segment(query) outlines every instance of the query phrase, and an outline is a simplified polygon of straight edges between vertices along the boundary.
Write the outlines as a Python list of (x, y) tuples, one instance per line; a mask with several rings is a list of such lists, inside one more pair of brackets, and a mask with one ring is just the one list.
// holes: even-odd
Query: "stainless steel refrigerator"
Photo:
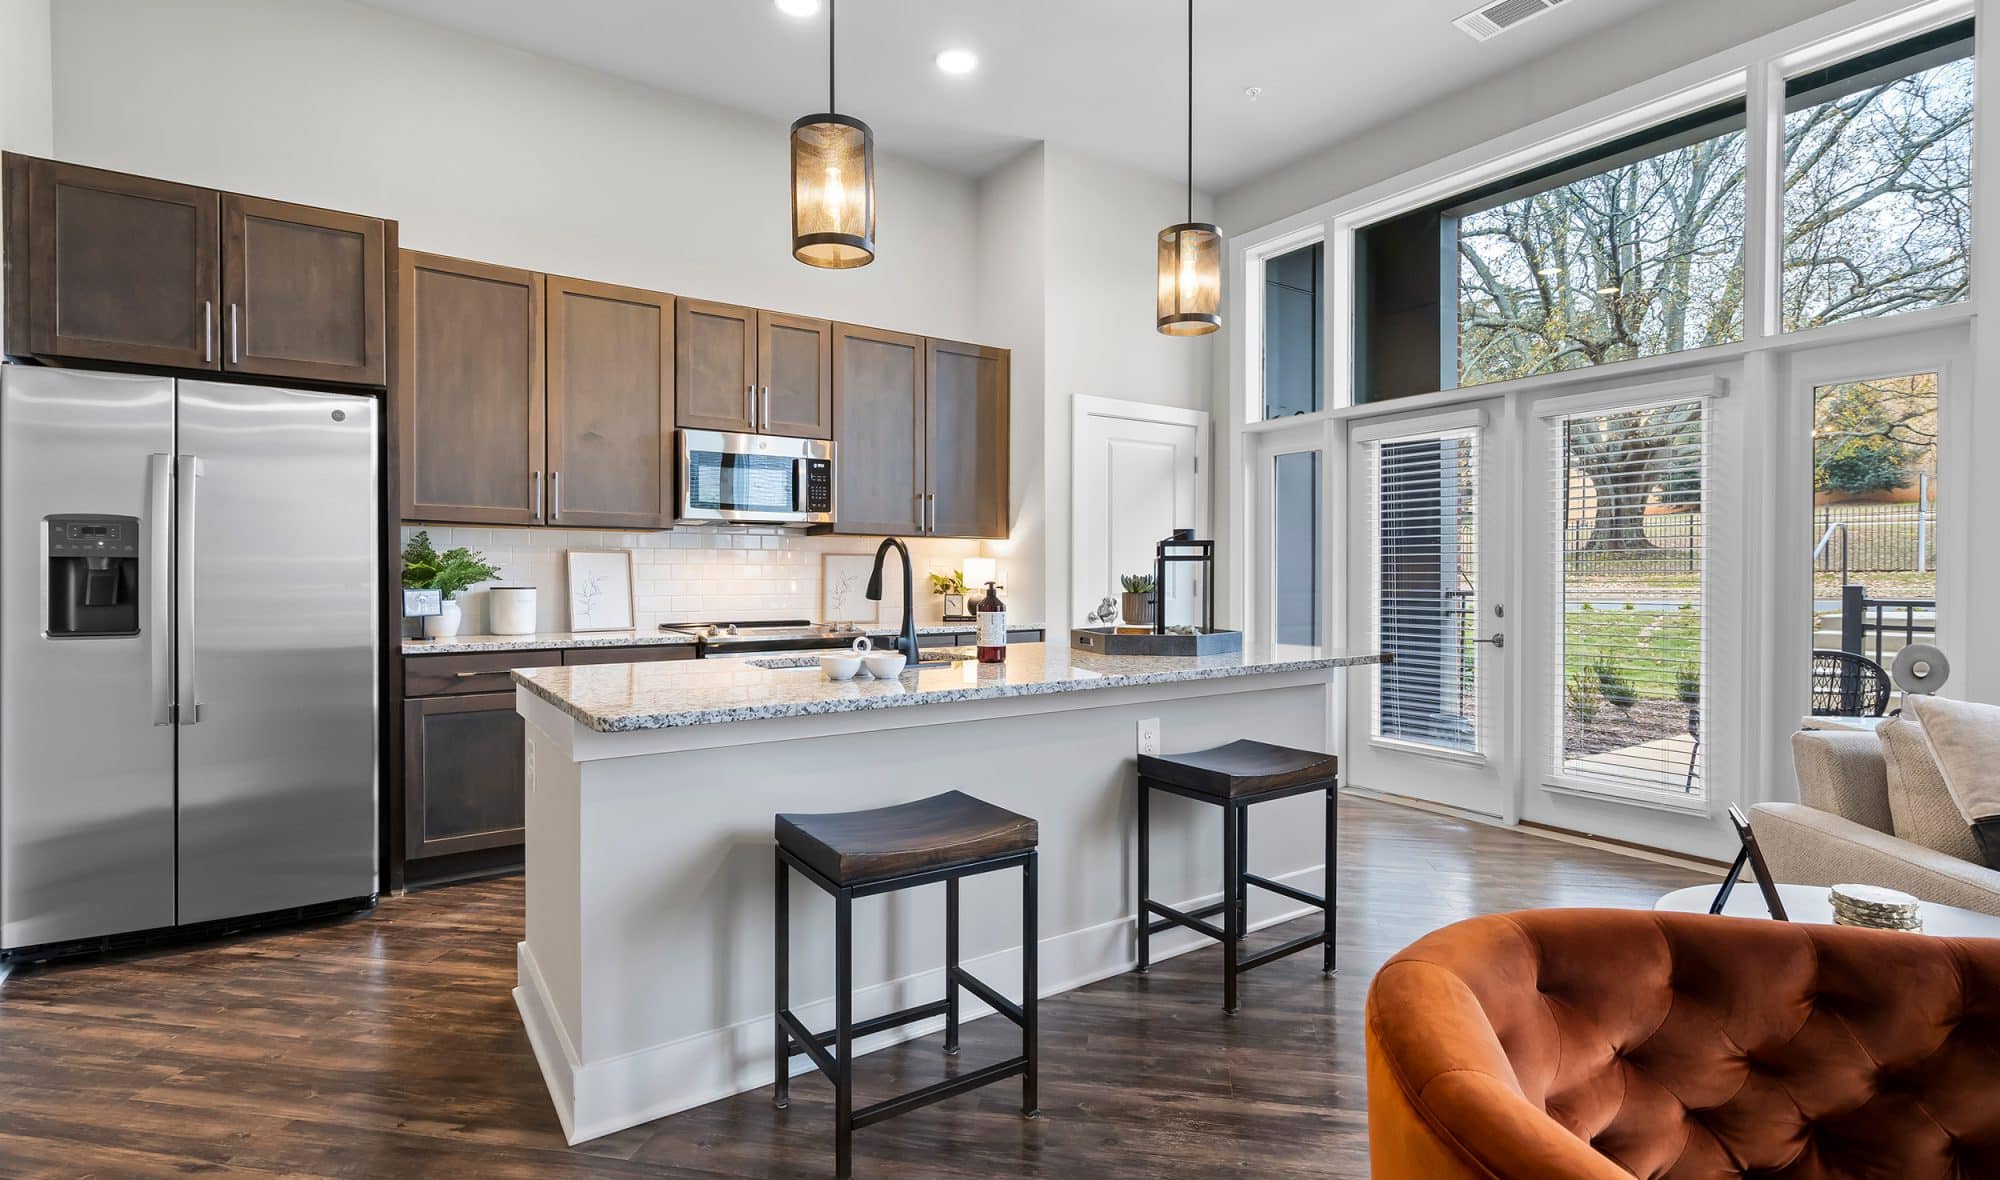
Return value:
[(0, 951), (315, 907), (369, 897), (377, 891), (378, 403), (363, 396), (10, 365), (0, 367)]

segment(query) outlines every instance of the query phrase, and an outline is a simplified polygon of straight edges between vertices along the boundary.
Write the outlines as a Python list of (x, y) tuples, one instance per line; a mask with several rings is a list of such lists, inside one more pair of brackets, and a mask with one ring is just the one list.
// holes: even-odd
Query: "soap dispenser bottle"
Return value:
[(1005, 605), (996, 593), (996, 583), (988, 581), (986, 585), (986, 595), (975, 607), (977, 660), (982, 663), (1004, 663), (1006, 657), (1007, 629)]

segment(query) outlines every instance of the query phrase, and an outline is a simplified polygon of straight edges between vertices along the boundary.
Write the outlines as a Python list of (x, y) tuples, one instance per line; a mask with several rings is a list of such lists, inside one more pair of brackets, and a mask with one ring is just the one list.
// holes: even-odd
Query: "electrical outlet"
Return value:
[(1157, 756), (1160, 752), (1160, 722), (1158, 718), (1147, 718), (1139, 721), (1137, 725), (1137, 749), (1139, 754)]

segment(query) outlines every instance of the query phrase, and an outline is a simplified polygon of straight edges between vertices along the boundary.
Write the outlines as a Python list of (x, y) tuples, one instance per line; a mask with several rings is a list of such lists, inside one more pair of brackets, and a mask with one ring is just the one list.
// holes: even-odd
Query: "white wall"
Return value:
[(55, 146), (63, 159), (396, 218), (405, 246), (564, 274), (977, 341), (972, 279), (976, 215), (973, 184), (965, 178), (879, 153), (880, 254), (868, 269), (834, 273), (802, 266), (789, 255), (787, 130), (784, 126), (338, 0), (55, 0)]
[(0, 47), (4, 47), (5, 68), (0, 70), (0, 149), (46, 156), (53, 146), (53, 107), (49, 0), (0, 0)]
[(978, 319), (991, 342), (1011, 349), (1010, 430), (1010, 535), (1007, 542), (993, 547), (1007, 592), (1001, 596), (1016, 617), (1043, 620), (1048, 606), (1042, 558), (1047, 542), (1048, 504), (1043, 476), (1046, 408), (1046, 301), (1045, 149), (1037, 144), (982, 179), (979, 185)]
[[(1071, 403), (1076, 394), (1107, 397), (1185, 408), (1208, 409), (1212, 405), (1217, 334), (1190, 339), (1161, 335), (1156, 327), (1157, 233), (1165, 226), (1187, 220), (1187, 192), (1182, 183), (1105, 162), (1069, 150), (1049, 147), (1044, 154), (1047, 255), (1047, 359), (1043, 457), (1047, 530), (1045, 592), (1049, 624), (1063, 627), (1079, 621), (1082, 607), (1071, 602)], [(1210, 220), (1214, 202), (1199, 191), (1194, 196), (1194, 219)]]

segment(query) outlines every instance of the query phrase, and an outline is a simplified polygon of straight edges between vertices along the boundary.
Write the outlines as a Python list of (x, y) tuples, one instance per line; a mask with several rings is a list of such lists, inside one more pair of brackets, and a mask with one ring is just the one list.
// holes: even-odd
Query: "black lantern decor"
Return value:
[(829, 96), (827, 112), (799, 118), (791, 127), (792, 242), (794, 258), (810, 266), (833, 269), (862, 267), (875, 259), (875, 214), (872, 130), (859, 119), (835, 113), (834, 0), (829, 0)]
[(1154, 584), (1158, 598), (1153, 620), (1153, 634), (1166, 634), (1168, 567), (1193, 564), (1196, 568), (1194, 582), (1203, 603), (1202, 633), (1215, 632), (1213, 583), (1214, 563), (1214, 540), (1196, 539), (1193, 529), (1177, 529), (1171, 536), (1159, 542), (1156, 548)]
[(1194, 222), (1192, 209), (1194, 0), (1188, 0), (1187, 221), (1164, 228), (1158, 236), (1157, 265), (1157, 330), (1172, 336), (1197, 336), (1215, 332), (1221, 324), (1221, 232), (1215, 224)]

